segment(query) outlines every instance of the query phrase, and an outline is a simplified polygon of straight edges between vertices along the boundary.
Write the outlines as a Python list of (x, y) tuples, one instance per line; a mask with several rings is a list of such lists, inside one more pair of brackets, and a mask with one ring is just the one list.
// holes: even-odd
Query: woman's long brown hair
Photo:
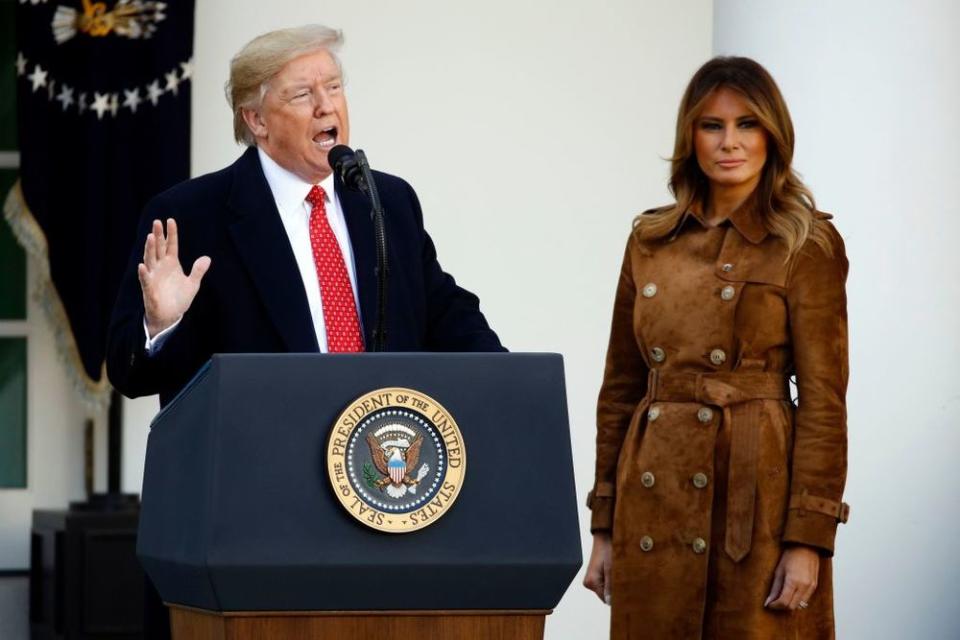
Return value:
[(694, 148), (694, 134), (696, 123), (709, 97), (720, 88), (727, 88), (740, 93), (767, 134), (767, 160), (755, 193), (763, 221), (768, 231), (787, 245), (789, 259), (810, 238), (828, 254), (832, 253), (832, 245), (824, 225), (816, 223), (815, 204), (812, 194), (792, 168), (795, 140), (793, 127), (787, 106), (773, 78), (760, 64), (746, 57), (716, 57), (706, 63), (696, 72), (685, 90), (678, 112), (674, 151), (671, 161), (670, 189), (676, 200), (674, 204), (637, 216), (634, 222), (635, 228), (641, 239), (653, 240), (665, 237), (675, 229), (681, 218), (695, 202), (706, 203), (709, 193), (709, 183), (698, 164)]

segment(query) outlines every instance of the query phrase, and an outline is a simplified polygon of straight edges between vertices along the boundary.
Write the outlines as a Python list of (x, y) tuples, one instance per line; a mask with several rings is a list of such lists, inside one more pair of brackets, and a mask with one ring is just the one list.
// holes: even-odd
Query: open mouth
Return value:
[(328, 149), (335, 145), (338, 131), (336, 126), (324, 129), (313, 138), (313, 141), (319, 145), (322, 149)]

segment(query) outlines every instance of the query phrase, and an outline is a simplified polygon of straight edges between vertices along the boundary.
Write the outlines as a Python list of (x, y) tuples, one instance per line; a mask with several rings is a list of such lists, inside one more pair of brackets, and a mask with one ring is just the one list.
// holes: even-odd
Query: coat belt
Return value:
[(755, 510), (759, 440), (761, 424), (761, 404), (749, 401), (761, 399), (789, 400), (788, 377), (780, 373), (745, 372), (674, 373), (654, 369), (649, 372), (646, 400), (650, 403), (657, 401), (670, 402), (694, 402), (721, 408), (724, 422), (731, 428), (725, 543), (725, 551), (736, 562), (742, 560), (751, 549)]

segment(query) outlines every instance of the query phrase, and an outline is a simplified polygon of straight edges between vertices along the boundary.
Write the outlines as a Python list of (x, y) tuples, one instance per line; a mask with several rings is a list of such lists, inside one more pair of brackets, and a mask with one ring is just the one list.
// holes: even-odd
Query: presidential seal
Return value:
[(327, 445), (327, 467), (331, 485), (340, 502), (350, 514), (365, 525), (384, 532), (405, 533), (427, 527), (444, 515), (457, 498), (464, 478), (466, 459), (463, 440), (457, 424), (445, 408), (429, 396), (414, 390), (402, 388), (386, 388), (370, 392), (353, 401), (339, 416), (331, 431)]

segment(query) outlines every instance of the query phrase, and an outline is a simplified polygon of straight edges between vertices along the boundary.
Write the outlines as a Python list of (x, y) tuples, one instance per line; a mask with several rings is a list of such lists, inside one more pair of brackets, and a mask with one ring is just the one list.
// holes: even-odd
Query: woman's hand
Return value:
[(598, 597), (606, 603), (610, 604), (610, 582), (612, 543), (609, 532), (595, 532), (593, 536), (593, 547), (584, 578), (583, 585), (590, 590), (596, 593)]
[(784, 549), (774, 575), (773, 586), (763, 606), (780, 610), (786, 609), (793, 610), (799, 608), (805, 608), (816, 590), (819, 571), (820, 557), (818, 552), (810, 547), (798, 546)]

